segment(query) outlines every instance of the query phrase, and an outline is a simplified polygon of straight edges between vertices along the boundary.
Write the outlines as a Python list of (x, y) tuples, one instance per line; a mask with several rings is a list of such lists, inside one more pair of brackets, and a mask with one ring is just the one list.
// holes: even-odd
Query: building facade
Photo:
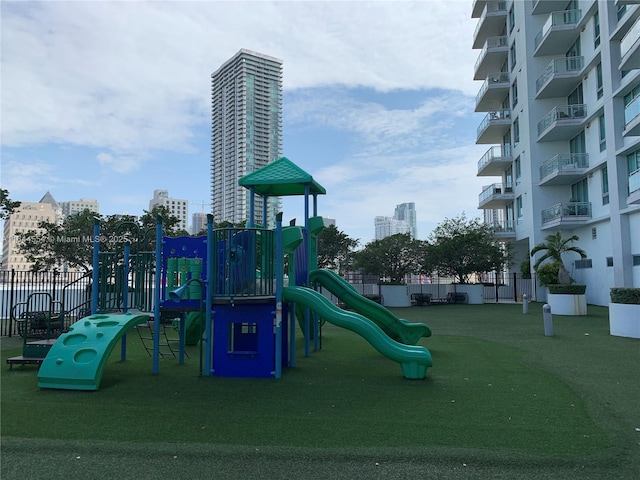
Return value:
[[(238, 185), (238, 179), (282, 157), (282, 60), (242, 48), (238, 53), (226, 62), (211, 75), (212, 115), (211, 190), (212, 208), (215, 223), (228, 222), (237, 224), (247, 220), (250, 213), (249, 191)], [(267, 206), (267, 226), (275, 226), (275, 216), (280, 206), (280, 198), (271, 198)], [(264, 208), (262, 200), (257, 198), (255, 202), (254, 219), (255, 224), (263, 224)]]
[(80, 198), (82, 199), (71, 201), (59, 202), (63, 217), (79, 213), (87, 209), (95, 213), (99, 213), (99, 204), (97, 200), (85, 198)]
[(403, 233), (409, 233), (413, 239), (417, 239), (417, 218), (414, 202), (396, 205), (393, 217), (383, 216), (378, 216), (374, 218), (375, 234), (375, 240), (380, 240), (388, 236)]
[(207, 227), (207, 214), (202, 212), (192, 213), (191, 229), (190, 231), (191, 235), (196, 235), (201, 232), (206, 231)]
[(409, 228), (409, 233), (411, 234), (412, 238), (417, 239), (417, 218), (414, 201), (409, 203), (403, 203), (396, 206), (393, 218), (400, 221), (405, 221)]
[(2, 270), (30, 271), (33, 263), (27, 261), (24, 255), (18, 252), (18, 233), (25, 233), (28, 231), (43, 232), (37, 225), (43, 221), (54, 223), (57, 221), (58, 213), (51, 203), (31, 202), (22, 202), (16, 211), (4, 220), (3, 233), (2, 264)]
[(386, 237), (401, 233), (410, 233), (410, 225), (404, 220), (399, 220), (392, 217), (380, 216), (374, 217), (375, 235), (375, 240), (381, 240)]
[(627, 1), (567, 0), (484, 1), (474, 0), (471, 16), (478, 19), (472, 46), (480, 52), (474, 68), (474, 79), (483, 82), (476, 97), (476, 112), (485, 112), (478, 128), (476, 143), (489, 145), (488, 151), (478, 161), (477, 176), (492, 177), (479, 195), (479, 208), (488, 211), (484, 218), (494, 226), (496, 237), (513, 243), (516, 262), (512, 268), (519, 272), (519, 263), (527, 260), (531, 249), (548, 235), (561, 231), (564, 237), (576, 235), (580, 238), (575, 244), (587, 252), (588, 260), (567, 256), (564, 262), (574, 280), (587, 285), (587, 302), (608, 306), (610, 287), (640, 287), (640, 3)]
[(173, 216), (177, 217), (180, 221), (177, 227), (178, 229), (188, 231), (189, 201), (182, 199), (170, 198), (168, 190), (156, 189), (154, 192), (153, 198), (149, 201), (149, 212), (156, 206), (165, 206)]

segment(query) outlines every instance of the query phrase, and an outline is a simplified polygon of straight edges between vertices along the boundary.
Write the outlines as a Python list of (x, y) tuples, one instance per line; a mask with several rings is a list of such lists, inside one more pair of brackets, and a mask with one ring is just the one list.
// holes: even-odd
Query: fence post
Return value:
[(517, 273), (515, 272), (513, 272), (514, 297), (514, 301), (518, 302), (517, 301), (518, 297), (517, 286)]
[(10, 294), (9, 317), (9, 337), (11, 337), (13, 332), (13, 318), (12, 314), (14, 305), (14, 297), (15, 279), (16, 271), (12, 267), (11, 273)]

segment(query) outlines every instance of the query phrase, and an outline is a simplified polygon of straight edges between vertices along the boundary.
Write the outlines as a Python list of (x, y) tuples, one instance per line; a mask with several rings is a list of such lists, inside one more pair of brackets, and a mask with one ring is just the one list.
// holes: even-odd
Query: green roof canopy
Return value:
[(255, 194), (271, 196), (280, 196), (305, 195), (305, 186), (309, 184), (309, 194), (326, 194), (325, 188), (315, 181), (312, 176), (297, 166), (285, 157), (283, 157), (257, 170), (242, 177), (238, 182), (239, 185), (248, 188), (254, 187)]

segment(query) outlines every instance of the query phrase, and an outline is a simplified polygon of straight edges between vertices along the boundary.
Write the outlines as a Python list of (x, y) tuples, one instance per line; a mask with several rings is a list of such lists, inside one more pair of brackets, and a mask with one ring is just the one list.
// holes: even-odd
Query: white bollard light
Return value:
[(544, 330), (545, 336), (554, 336), (553, 330), (553, 326), (551, 308), (549, 304), (545, 304), (543, 307), (543, 312)]
[(522, 298), (523, 300), (523, 314), (527, 314), (528, 312), (528, 298), (527, 294), (523, 294)]

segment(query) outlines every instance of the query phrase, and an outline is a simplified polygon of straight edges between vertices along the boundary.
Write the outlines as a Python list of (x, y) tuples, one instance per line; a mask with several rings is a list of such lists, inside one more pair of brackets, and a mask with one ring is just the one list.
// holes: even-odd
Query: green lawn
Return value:
[(328, 324), (323, 328), (322, 349), (305, 358), (299, 341), (297, 368), (284, 370), (282, 380), (198, 377), (198, 347), (192, 347), (185, 366), (172, 359), (161, 359), (160, 375), (151, 375), (151, 362), (135, 333), (129, 334), (128, 361), (119, 363), (119, 351), (114, 353), (106, 369), (100, 388), (97, 392), (38, 390), (35, 366), (9, 370), (3, 359), (21, 353), (18, 339), (2, 339), (3, 368), (1, 382), (2, 478), (244, 478), (528, 478), (640, 479), (640, 341), (609, 336), (607, 308), (589, 306), (589, 317), (554, 316), (555, 337), (544, 337), (541, 304), (530, 304), (527, 316), (520, 305), (454, 305), (393, 309), (400, 317), (429, 324), (434, 335), (420, 342), (432, 352), (434, 366), (428, 369), (426, 380), (403, 380), (399, 365), (378, 354), (359, 336)]

